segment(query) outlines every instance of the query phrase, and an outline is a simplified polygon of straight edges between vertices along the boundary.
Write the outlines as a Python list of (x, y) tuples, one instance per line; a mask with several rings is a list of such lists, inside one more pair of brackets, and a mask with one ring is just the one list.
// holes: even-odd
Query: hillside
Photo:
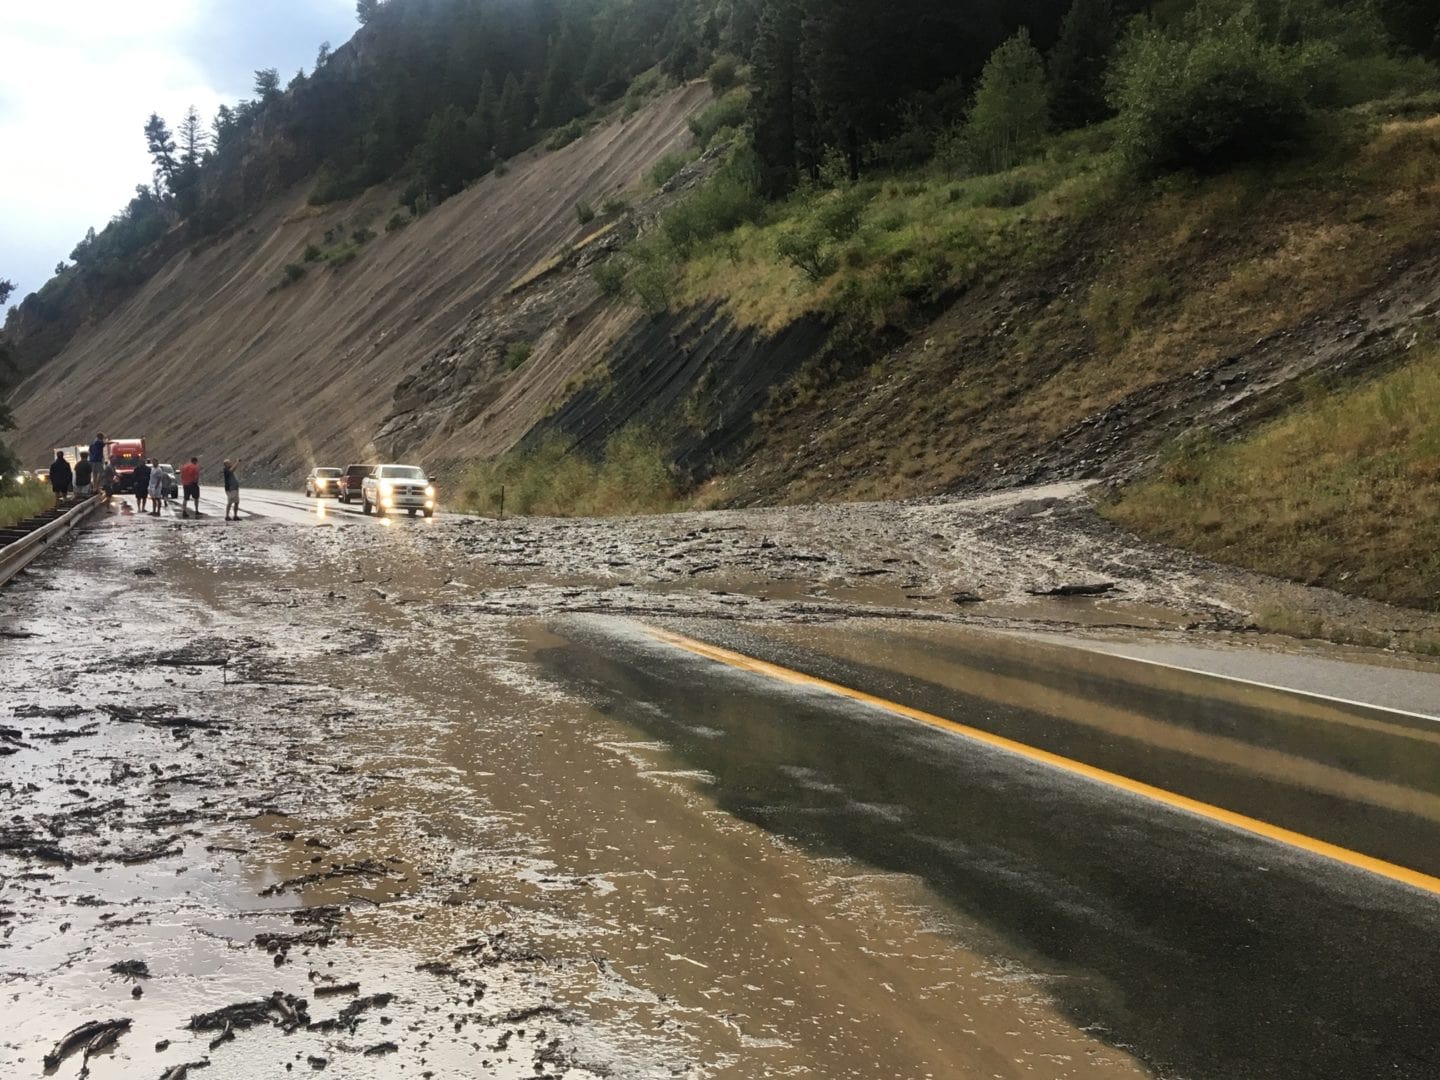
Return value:
[[(715, 505), (913, 498), (1058, 480), (1104, 480), (1103, 512), (1144, 534), (1263, 570), (1422, 607), (1440, 607), (1440, 571), (1433, 560), (1436, 415), (1433, 345), (1440, 302), (1440, 45), (1414, 0), (1197, 0), (1150, 6), (1101, 0), (1033, 0), (1020, 11), (987, 2), (979, 31), (933, 0), (904, 0), (915, 22), (892, 20), (874, 0), (645, 4), (643, 34), (608, 0), (505, 7), (497, 38), (482, 5), (395, 0), (312, 77), (245, 106), (227, 145), (134, 204), (8, 322), (26, 377), (13, 396), (26, 461), (92, 430), (143, 431), (163, 457), (240, 455), (252, 480), (292, 483), (311, 466), (390, 456), (420, 459), (471, 509), (484, 510), (504, 483), (518, 512), (600, 513)], [(1322, 455), (1324, 423), (1365, 431)], [(316, 132), (332, 106), (354, 140)], [(1326, 468), (1286, 471), (1278, 463), (1301, 452)], [(1268, 494), (1283, 487), (1295, 499), (1275, 514)]]
[[(709, 95), (703, 86), (669, 92), (623, 122), (618, 119), (557, 152), (534, 151), (395, 232), (384, 231), (396, 199), (395, 188), (380, 186), (357, 199), (315, 208), (307, 203), (308, 186), (300, 185), (268, 204), (231, 236), (177, 253), (111, 315), (79, 331), (61, 353), (22, 383), (15, 394), (16, 446), (25, 461), (44, 461), (49, 447), (97, 429), (143, 433), (163, 456), (241, 456), (255, 475), (291, 480), (315, 464), (361, 460), (381, 453), (374, 439), (390, 412), (397, 384), (465, 329), (475, 315), (532, 271), (593, 232), (577, 223), (576, 202), (595, 203), (637, 186), (653, 164), (690, 138), (685, 121)], [(506, 409), (506, 429), (491, 436), (491, 447), (504, 450), (548, 404), (545, 393), (585, 370), (590, 355), (580, 348), (524, 372), (528, 393)], [(577, 339), (605, 338), (626, 326), (636, 313), (587, 308), (591, 296), (578, 299), (579, 322), (564, 324), (570, 312), (547, 306), (534, 320), (537, 332), (559, 323)], [(296, 283), (279, 289), (287, 264), (303, 265), (304, 248), (309, 243), (328, 250), (355, 247), (354, 259), (342, 265), (317, 260)], [(456, 442), (427, 441), (427, 454), (469, 458), (477, 449), (463, 434)], [(376, 237), (356, 247), (349, 237), (358, 228), (372, 229)]]

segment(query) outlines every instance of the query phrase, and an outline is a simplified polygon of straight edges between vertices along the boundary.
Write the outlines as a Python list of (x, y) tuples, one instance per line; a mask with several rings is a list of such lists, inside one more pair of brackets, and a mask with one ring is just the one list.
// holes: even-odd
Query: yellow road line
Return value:
[(1440, 878), (1360, 853), (1066, 757), (848, 687), (662, 629), (646, 627), (657, 640), (731, 667), (796, 685), (817, 688), (975, 741), (1164, 805), (1440, 896)]

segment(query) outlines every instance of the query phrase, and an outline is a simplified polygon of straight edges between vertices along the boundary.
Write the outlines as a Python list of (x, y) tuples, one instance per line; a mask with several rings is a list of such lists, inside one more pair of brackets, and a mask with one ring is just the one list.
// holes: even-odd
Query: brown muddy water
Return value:
[(87, 532), (0, 595), (0, 908), (0, 1076), (39, 1076), (61, 1036), (87, 1021), (129, 1020), (115, 1044), (70, 1052), (49, 1075), (176, 1079), (176, 1065), (210, 1063), (203, 1076), (254, 1078), (324, 1070), (347, 1077), (1132, 1077), (1148, 1073), (1122, 1051), (1081, 1030), (1052, 1003), (1046, 978), (981, 946), (992, 939), (914, 877), (807, 850), (721, 808), (709, 777), (645, 731), (642, 700), (603, 709), (547, 676), (536, 658), (562, 645), (538, 621), (465, 611), (461, 567), (424, 562), (385, 529), (307, 530), (258, 523), (229, 532), (213, 520), (189, 528), (116, 517)]

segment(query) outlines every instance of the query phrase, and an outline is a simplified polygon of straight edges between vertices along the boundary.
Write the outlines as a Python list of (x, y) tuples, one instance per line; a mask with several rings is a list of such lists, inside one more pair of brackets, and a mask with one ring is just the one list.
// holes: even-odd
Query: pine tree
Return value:
[(528, 110), (524, 92), (518, 79), (512, 72), (506, 78), (498, 107), (495, 128), (495, 148), (497, 156), (504, 159), (514, 156), (524, 145), (524, 137), (529, 125), (527, 118)]
[(1043, 61), (1031, 42), (1028, 31), (1022, 29), (994, 52), (983, 70), (964, 133), (966, 146), (973, 167), (981, 171), (998, 172), (1013, 167), (1038, 144), (1049, 129), (1048, 97)]
[(1063, 128), (1078, 128), (1104, 119), (1110, 112), (1106, 101), (1104, 79), (1111, 55), (1117, 42), (1119, 29), (1112, 0), (1074, 0), (1063, 22), (1060, 37), (1049, 56), (1049, 76), (1051, 100), (1054, 119)]
[(152, 160), (157, 188), (173, 192), (173, 187), (178, 168), (178, 163), (175, 157), (176, 143), (164, 120), (156, 113), (152, 113), (145, 126), (147, 148)]
[(358, 21), (362, 26), (367, 25), (377, 16), (380, 6), (379, 0), (357, 0), (356, 7), (356, 16)]
[(765, 8), (759, 19), (752, 56), (752, 95), (749, 108), (755, 149), (763, 167), (762, 184), (768, 195), (778, 195), (790, 189), (798, 178), (799, 161), (797, 152), (802, 94), (800, 56), (803, 11), (800, 0), (776, 0)]
[(204, 129), (202, 120), (195, 106), (191, 104), (178, 130), (178, 144), (181, 154), (181, 164), (198, 164), (203, 158), (209, 148), (210, 136)]
[(499, 100), (492, 72), (487, 69), (484, 74), (479, 97), (473, 116), (477, 139), (487, 154), (493, 151), (496, 143)]
[(271, 68), (256, 70), (254, 74), (254, 91), (262, 104), (267, 103), (280, 96), (280, 80), (278, 69)]
[(217, 152), (221, 151), (235, 133), (236, 125), (236, 119), (234, 111), (227, 105), (221, 104), (217, 110), (216, 116), (212, 123), (213, 146)]

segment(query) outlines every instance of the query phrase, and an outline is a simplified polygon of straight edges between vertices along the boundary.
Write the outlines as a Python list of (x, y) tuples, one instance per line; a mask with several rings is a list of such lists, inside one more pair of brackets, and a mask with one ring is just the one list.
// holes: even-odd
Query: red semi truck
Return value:
[(146, 445), (143, 437), (110, 440), (107, 445), (107, 457), (116, 472), (116, 485), (115, 490), (119, 493), (127, 493), (132, 491), (134, 470), (146, 458)]

